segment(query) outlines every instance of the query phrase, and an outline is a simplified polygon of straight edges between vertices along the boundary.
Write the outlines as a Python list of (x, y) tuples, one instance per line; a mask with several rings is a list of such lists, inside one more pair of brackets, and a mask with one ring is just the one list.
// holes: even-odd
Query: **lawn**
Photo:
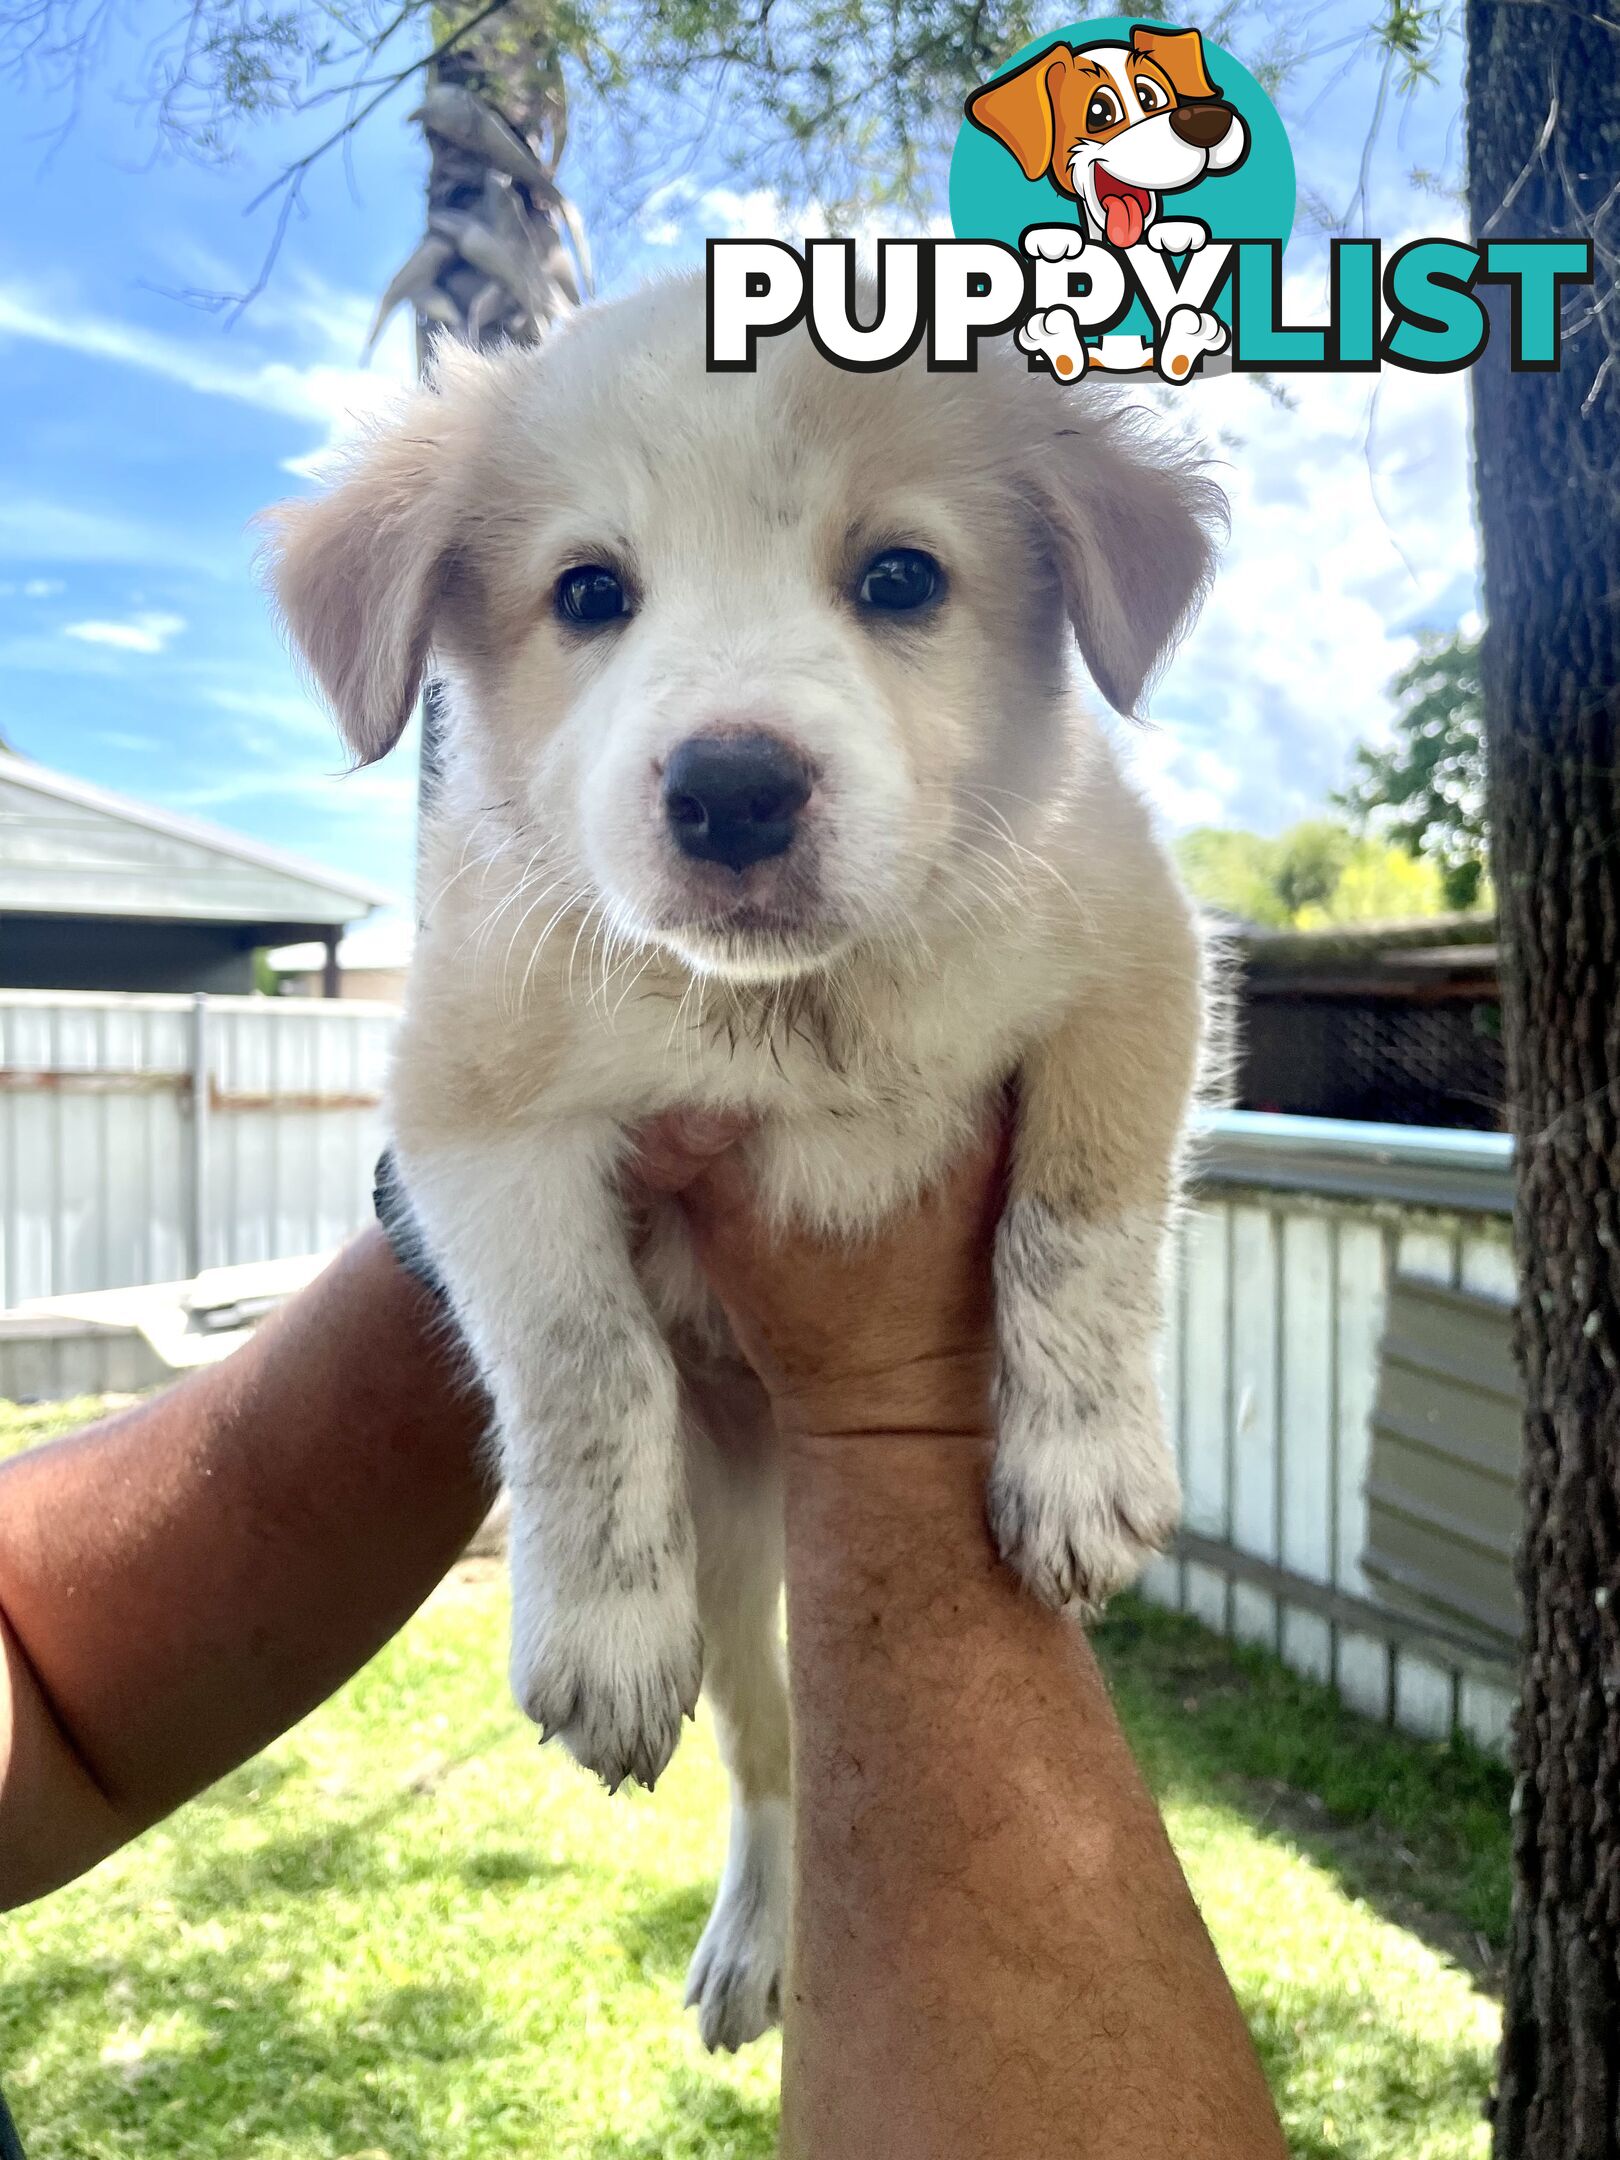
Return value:
[[(0, 2067), (34, 2160), (723, 2160), (748, 2160), (774, 2151), (777, 2044), (719, 2063), (703, 2055), (680, 2003), (682, 1971), (705, 1915), (722, 1846), (723, 1781), (702, 1724), (655, 1795), (604, 1796), (553, 1750), (540, 1751), (504, 1696), (501, 1572), (475, 1563), (452, 1579), (384, 1656), (278, 1746), (62, 1896), (0, 1923)], [(1469, 1751), (1410, 1744), (1343, 1714), (1325, 1693), (1180, 1621), (1125, 1603), (1099, 1638), (1121, 1706), (1258, 2041), (1301, 2160), (1457, 2160), (1480, 2154), (1496, 2009), (1455, 1959), (1486, 1963), (1505, 1920), (1507, 1778)]]

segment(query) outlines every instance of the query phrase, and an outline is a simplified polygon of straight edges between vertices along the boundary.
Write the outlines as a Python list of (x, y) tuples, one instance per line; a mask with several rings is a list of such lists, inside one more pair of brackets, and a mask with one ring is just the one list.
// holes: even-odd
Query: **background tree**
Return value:
[(1333, 798), (1359, 830), (1386, 834), (1415, 857), (1426, 857), (1440, 866), (1446, 906), (1466, 910), (1488, 904), (1485, 755), (1478, 640), (1458, 633), (1448, 638), (1426, 636), (1418, 656), (1389, 686), (1398, 706), (1392, 742), (1386, 746), (1362, 744), (1355, 750), (1353, 780)]
[(1597, 284), (1566, 296), (1563, 364), (1557, 372), (1511, 372), (1507, 302), (1490, 287), (1491, 342), (1473, 377), (1477, 497), (1483, 538), (1486, 620), (1481, 666), (1509, 1089), (1517, 1144), (1519, 1340), (1526, 1389), (1525, 1530), (1519, 1568), (1526, 1630), (1516, 1742), (1515, 1889), (1495, 2137), (1497, 2160), (1615, 2160), (1620, 2153), (1620, 740), (1620, 413), (1615, 273), (1620, 231), (1620, 31), (1592, 0), (1551, 7), (1467, 0), (1470, 229), (1478, 235), (1591, 236)]
[(1239, 828), (1197, 827), (1177, 837), (1173, 849), (1184, 880), (1195, 898), (1242, 920), (1267, 927), (1283, 927), (1289, 922), (1289, 911), (1276, 885), (1279, 841)]
[(1274, 881), (1288, 919), (1296, 919), (1302, 909), (1323, 906), (1331, 899), (1342, 878), (1354, 850), (1354, 839), (1342, 824), (1325, 818), (1305, 821), (1290, 828), (1280, 839)]
[(1432, 861), (1410, 857), (1402, 848), (1371, 836), (1357, 836), (1334, 820), (1318, 819), (1303, 822), (1272, 838), (1235, 828), (1197, 827), (1174, 842), (1177, 860), (1191, 892), (1204, 903), (1262, 927), (1316, 928), (1331, 924), (1396, 920), (1440, 914), (1446, 905), (1440, 872)]

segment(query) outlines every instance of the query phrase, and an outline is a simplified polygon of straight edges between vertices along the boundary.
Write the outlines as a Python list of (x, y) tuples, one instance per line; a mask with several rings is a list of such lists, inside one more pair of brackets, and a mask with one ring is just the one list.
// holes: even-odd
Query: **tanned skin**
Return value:
[[(641, 1173), (648, 1190), (681, 1193), (710, 1276), (774, 1401), (786, 1451), (789, 1615), (794, 1716), (796, 1900), (784, 2057), (783, 2160), (1104, 2160), (1284, 2160), (1281, 2133), (1243, 2024), (1079, 1630), (1031, 1601), (996, 1560), (983, 1520), (989, 1427), (989, 1243), (1002, 1189), (998, 1147), (987, 1145), (932, 1198), (859, 1252), (770, 1239), (753, 1215), (722, 1124), (684, 1120), (648, 1137)], [(71, 1879), (273, 1739), (365, 1662), (425, 1598), (471, 1535), (488, 1500), (479, 1451), (488, 1413), (427, 1295), (370, 1231), (232, 1359), (152, 1401), (0, 1470), (0, 1906), (26, 1902)]]

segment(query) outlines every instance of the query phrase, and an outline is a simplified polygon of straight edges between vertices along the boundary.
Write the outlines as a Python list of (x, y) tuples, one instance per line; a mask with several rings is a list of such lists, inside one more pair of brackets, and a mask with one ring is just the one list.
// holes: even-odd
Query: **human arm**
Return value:
[(875, 1245), (850, 1253), (796, 1237), (775, 1245), (752, 1212), (736, 1166), (722, 1161), (687, 1197), (707, 1267), (775, 1401), (786, 1444), (788, 1613), (795, 1761), (795, 1893), (784, 2052), (783, 2160), (1023, 2160), (1032, 2153), (1113, 2160), (1267, 2160), (1285, 2147), (1239, 2011), (1120, 1729), (1084, 1634), (1027, 1596), (994, 1554), (983, 1511), (989, 1448), (989, 1244), (999, 1189), (984, 1151)]
[(26, 1453), (0, 1472), (0, 1908), (22, 1903), (72, 1878), (268, 1742), (336, 1688), (400, 1627), (464, 1547), (490, 1500), (478, 1453), (487, 1411), (427, 1293), (402, 1270), (379, 1232), (370, 1229), (233, 1357), (72, 1438)]
[[(0, 1909), (28, 1901), (73, 1878), (279, 1735), (365, 1664), (423, 1601), (467, 1542), (492, 1498), (484, 1458), (490, 1408), (437, 1301), (401, 1265), (373, 1227), (224, 1363), (193, 1374), (152, 1400), (0, 1466)], [(645, 1132), (626, 1197), (676, 1190), (741, 1132), (736, 1118), (685, 1119)]]

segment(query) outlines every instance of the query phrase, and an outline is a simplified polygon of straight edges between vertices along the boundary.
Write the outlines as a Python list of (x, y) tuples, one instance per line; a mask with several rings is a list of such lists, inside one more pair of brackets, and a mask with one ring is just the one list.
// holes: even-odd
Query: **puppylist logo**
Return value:
[(1033, 368), (1069, 382), (1093, 373), (1151, 376), (1175, 385), (1215, 372), (1455, 372), (1477, 361), (1491, 333), (1479, 286), (1506, 288), (1511, 367), (1544, 372), (1560, 365), (1563, 290), (1593, 280), (1591, 241), (1422, 238), (1388, 250), (1378, 239), (1344, 238), (1331, 242), (1326, 321), (1296, 325), (1282, 319), (1282, 258), (1295, 216), (1295, 166), (1283, 124), (1255, 77), (1202, 33), (1127, 17), (1076, 23), (1025, 48), (968, 99), (949, 174), (952, 240), (880, 240), (873, 297), (863, 313), (853, 240), (709, 241), (708, 367), (715, 372), (751, 372), (761, 340), (804, 322), (825, 358), (855, 372), (893, 367), (924, 346), (930, 369), (972, 370), (983, 338), (1012, 336)]

